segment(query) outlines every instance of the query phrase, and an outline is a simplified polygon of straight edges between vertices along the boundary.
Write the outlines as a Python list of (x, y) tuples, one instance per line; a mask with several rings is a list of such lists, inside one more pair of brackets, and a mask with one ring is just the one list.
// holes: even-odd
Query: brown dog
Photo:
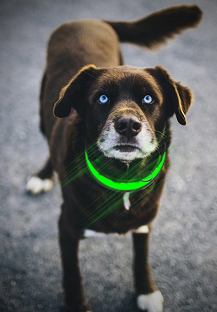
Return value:
[(141, 69), (123, 65), (119, 42), (130, 42), (151, 48), (165, 42), (169, 38), (185, 29), (197, 26), (202, 14), (198, 6), (182, 6), (167, 9), (153, 14), (135, 22), (108, 22), (91, 20), (68, 23), (61, 26), (52, 34), (48, 45), (47, 64), (42, 82), (40, 98), (41, 132), (47, 137), (50, 150), (50, 157), (45, 167), (28, 181), (27, 189), (34, 194), (49, 190), (52, 186), (53, 169), (58, 173), (62, 189), (63, 200), (62, 211), (59, 221), (60, 241), (64, 274), (63, 285), (65, 292), (65, 310), (73, 312), (85, 312), (91, 310), (84, 298), (78, 262), (78, 248), (79, 240), (95, 232), (102, 233), (117, 233), (122, 234), (132, 231), (134, 247), (134, 274), (138, 308), (150, 312), (158, 312), (163, 310), (163, 298), (153, 281), (148, 263), (148, 243), (151, 224), (157, 212), (165, 178), (169, 163), (168, 150), (170, 143), (170, 117), (175, 114), (179, 123), (185, 126), (187, 113), (192, 101), (192, 95), (189, 89), (174, 81), (163, 67)]

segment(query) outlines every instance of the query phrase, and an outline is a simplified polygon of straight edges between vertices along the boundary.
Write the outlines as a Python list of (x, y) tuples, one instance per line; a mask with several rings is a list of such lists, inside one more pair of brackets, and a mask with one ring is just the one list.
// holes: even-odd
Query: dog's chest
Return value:
[(123, 204), (125, 209), (128, 210), (129, 210), (131, 206), (130, 199), (130, 192), (125, 192), (123, 196)]

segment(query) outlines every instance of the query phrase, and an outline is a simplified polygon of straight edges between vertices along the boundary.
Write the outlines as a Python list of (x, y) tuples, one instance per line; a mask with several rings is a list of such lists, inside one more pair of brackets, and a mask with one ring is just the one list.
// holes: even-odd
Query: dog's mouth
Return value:
[(129, 153), (136, 151), (134, 150), (138, 150), (140, 149), (136, 146), (131, 144), (119, 144), (121, 145), (117, 145), (113, 147), (114, 149), (115, 150), (120, 152)]
[(139, 134), (130, 138), (130, 139), (122, 135), (118, 134), (113, 125), (114, 124), (107, 125), (100, 135), (97, 144), (100, 151), (108, 158), (113, 158), (118, 159), (124, 162), (130, 162), (136, 159), (146, 158), (150, 153), (154, 151), (157, 145), (151, 132), (145, 122)]

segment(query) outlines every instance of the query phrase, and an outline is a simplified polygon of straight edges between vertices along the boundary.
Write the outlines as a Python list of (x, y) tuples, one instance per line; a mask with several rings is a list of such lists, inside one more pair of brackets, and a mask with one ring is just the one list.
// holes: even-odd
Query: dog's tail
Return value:
[(105, 21), (110, 25), (111, 25), (118, 35), (121, 42), (128, 42), (147, 47), (150, 49), (156, 49), (162, 44), (166, 43), (167, 39), (170, 39), (174, 37), (174, 35), (179, 34), (183, 31), (189, 28), (195, 28), (199, 23), (202, 17), (202, 12), (198, 6), (194, 5), (192, 6), (185, 5), (183, 6), (179, 6), (173, 7), (156, 12), (144, 18), (131, 22), (117, 22)]

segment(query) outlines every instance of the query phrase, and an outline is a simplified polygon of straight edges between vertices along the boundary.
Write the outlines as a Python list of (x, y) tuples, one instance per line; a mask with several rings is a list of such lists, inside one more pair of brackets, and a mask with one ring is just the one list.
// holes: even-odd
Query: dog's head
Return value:
[(156, 150), (164, 132), (169, 119), (175, 114), (179, 123), (186, 126), (186, 114), (192, 102), (192, 95), (189, 89), (174, 81), (163, 67), (148, 68), (144, 69), (127, 66), (122, 66), (110, 68), (98, 68), (93, 65), (90, 65), (83, 68), (69, 83), (61, 92), (60, 97), (54, 107), (54, 115), (61, 118), (70, 115), (71, 108), (75, 109), (84, 121), (85, 132), (88, 143), (95, 142), (101, 152), (107, 157), (118, 159), (124, 162), (130, 162), (136, 159), (142, 159), (146, 157)]

